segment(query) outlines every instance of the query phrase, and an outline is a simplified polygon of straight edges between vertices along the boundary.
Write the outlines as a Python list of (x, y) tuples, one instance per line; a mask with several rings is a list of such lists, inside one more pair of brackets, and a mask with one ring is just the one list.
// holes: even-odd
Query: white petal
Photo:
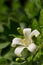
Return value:
[(23, 31), (23, 33), (25, 37), (29, 37), (29, 36), (31, 32), (31, 28), (25, 28)]
[(21, 39), (22, 40), (21, 38), (14, 38), (12, 41), (12, 42), (11, 46), (14, 47), (17, 45), (22, 45)]
[(33, 30), (35, 31), (32, 31), (30, 35), (31, 37), (35, 35), (36, 38), (40, 33), (38, 30)]
[(27, 48), (30, 52), (34, 52), (37, 47), (34, 43), (31, 43)]
[(21, 46), (20, 46), (16, 48), (14, 52), (17, 56), (21, 56), (21, 53), (25, 47)]

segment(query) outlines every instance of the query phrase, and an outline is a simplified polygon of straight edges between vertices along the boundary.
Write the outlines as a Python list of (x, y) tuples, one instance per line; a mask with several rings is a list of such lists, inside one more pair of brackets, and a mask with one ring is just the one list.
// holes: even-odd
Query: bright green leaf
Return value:
[(33, 29), (38, 29), (39, 28), (38, 21), (35, 19), (33, 19), (32, 26)]

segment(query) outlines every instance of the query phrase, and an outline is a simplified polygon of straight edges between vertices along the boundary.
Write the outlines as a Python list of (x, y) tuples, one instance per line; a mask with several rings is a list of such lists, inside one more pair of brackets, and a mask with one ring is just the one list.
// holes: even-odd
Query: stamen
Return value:
[(25, 46), (28, 46), (30, 43), (30, 41), (26, 39), (23, 39), (22, 42)]

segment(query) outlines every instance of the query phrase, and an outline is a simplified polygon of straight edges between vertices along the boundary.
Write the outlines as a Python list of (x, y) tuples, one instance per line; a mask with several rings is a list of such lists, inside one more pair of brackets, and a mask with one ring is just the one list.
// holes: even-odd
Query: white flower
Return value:
[(25, 47), (26, 48), (31, 52), (34, 52), (37, 46), (33, 41), (32, 38), (32, 36), (35, 36), (36, 37), (40, 34), (38, 30), (35, 30), (31, 32), (31, 28), (25, 28), (24, 30), (23, 28), (24, 39), (18, 38), (14, 38), (12, 41), (12, 45), (10, 46), (15, 47), (17, 45), (21, 45), (17, 47), (14, 51), (14, 52), (17, 56), (21, 56), (21, 53)]

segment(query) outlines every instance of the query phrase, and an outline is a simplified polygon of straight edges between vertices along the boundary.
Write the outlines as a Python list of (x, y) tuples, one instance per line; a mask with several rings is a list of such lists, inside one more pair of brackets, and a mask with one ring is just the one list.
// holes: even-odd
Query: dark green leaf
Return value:
[(7, 47), (10, 43), (11, 42), (7, 42), (3, 43), (0, 43), (0, 49)]

